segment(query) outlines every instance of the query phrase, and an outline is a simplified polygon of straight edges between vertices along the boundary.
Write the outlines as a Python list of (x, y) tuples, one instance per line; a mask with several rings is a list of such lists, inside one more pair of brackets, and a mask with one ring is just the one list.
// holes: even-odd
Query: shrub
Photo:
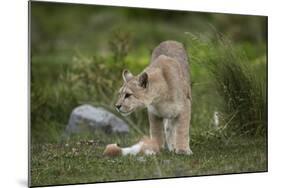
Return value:
[(194, 53), (202, 55), (199, 59), (193, 56), (193, 61), (207, 67), (208, 71), (214, 82), (216, 91), (223, 102), (223, 113), (227, 119), (224, 128), (229, 127), (229, 129), (237, 133), (250, 135), (253, 134), (263, 134), (266, 132), (267, 124), (267, 107), (266, 84), (266, 69), (262, 69), (258, 71), (254, 68), (253, 63), (248, 60), (245, 53), (234, 48), (231, 43), (224, 36), (218, 36), (215, 41), (208, 38), (204, 38), (192, 35), (189, 35), (189, 40), (194, 48)]

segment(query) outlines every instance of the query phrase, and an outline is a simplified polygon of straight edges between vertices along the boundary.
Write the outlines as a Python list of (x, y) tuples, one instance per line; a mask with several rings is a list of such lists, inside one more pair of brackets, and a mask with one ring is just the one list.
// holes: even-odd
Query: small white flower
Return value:
[(219, 113), (216, 111), (215, 110), (213, 117), (214, 126), (216, 129), (219, 128)]

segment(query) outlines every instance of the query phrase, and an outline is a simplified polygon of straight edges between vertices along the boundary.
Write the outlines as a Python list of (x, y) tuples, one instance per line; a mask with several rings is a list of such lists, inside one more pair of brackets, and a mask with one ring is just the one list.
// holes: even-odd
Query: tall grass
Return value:
[(205, 38), (198, 36), (191, 35), (191, 39), (192, 45), (195, 45), (195, 54), (203, 53), (198, 51), (204, 51), (205, 55), (198, 59), (194, 58), (195, 63), (199, 63), (203, 66), (206, 66), (214, 83), (215, 88), (214, 88), (223, 102), (222, 108), (224, 116), (227, 118), (224, 128), (227, 128), (235, 133), (250, 135), (265, 134), (267, 127), (267, 107), (266, 84), (266, 69), (258, 70), (255, 69), (253, 63), (248, 60), (244, 51), (234, 48), (229, 40), (222, 36), (218, 36), (215, 39)]

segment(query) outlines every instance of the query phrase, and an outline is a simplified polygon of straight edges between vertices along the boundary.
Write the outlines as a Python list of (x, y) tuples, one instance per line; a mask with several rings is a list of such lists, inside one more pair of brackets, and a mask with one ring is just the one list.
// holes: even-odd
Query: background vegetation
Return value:
[[(64, 184), (71, 183), (94, 182), (152, 178), (260, 171), (267, 171), (267, 92), (267, 53), (267, 17), (188, 12), (78, 5), (51, 3), (31, 2), (31, 165), (32, 185)], [(148, 65), (152, 49), (164, 40), (177, 40), (184, 44), (188, 52), (192, 81), (192, 111), (191, 144), (194, 156), (179, 156), (166, 151), (155, 157), (147, 157), (141, 156), (109, 159), (102, 157), (102, 152), (106, 144), (117, 142), (124, 146), (131, 145), (144, 135), (148, 135), (148, 123), (146, 110), (141, 110), (124, 119), (130, 126), (130, 133), (126, 135), (107, 135), (101, 132), (79, 134), (64, 140), (63, 134), (73, 107), (86, 103), (104, 107), (119, 116), (113, 108), (117, 95), (117, 90), (122, 84), (121, 73), (124, 68), (129, 68), (135, 75)], [(213, 119), (214, 112), (218, 113), (220, 124), (216, 126)]]

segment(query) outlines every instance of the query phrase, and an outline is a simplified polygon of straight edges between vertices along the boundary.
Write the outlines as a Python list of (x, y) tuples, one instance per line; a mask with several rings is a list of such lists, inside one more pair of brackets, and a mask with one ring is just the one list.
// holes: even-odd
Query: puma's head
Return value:
[(144, 72), (137, 76), (133, 76), (128, 70), (124, 70), (122, 74), (123, 80), (124, 82), (122, 86), (119, 90), (119, 96), (117, 102), (115, 106), (118, 112), (125, 116), (136, 110), (137, 108), (141, 108), (144, 107), (150, 103), (151, 103), (151, 98), (149, 92), (149, 84), (148, 73)]

